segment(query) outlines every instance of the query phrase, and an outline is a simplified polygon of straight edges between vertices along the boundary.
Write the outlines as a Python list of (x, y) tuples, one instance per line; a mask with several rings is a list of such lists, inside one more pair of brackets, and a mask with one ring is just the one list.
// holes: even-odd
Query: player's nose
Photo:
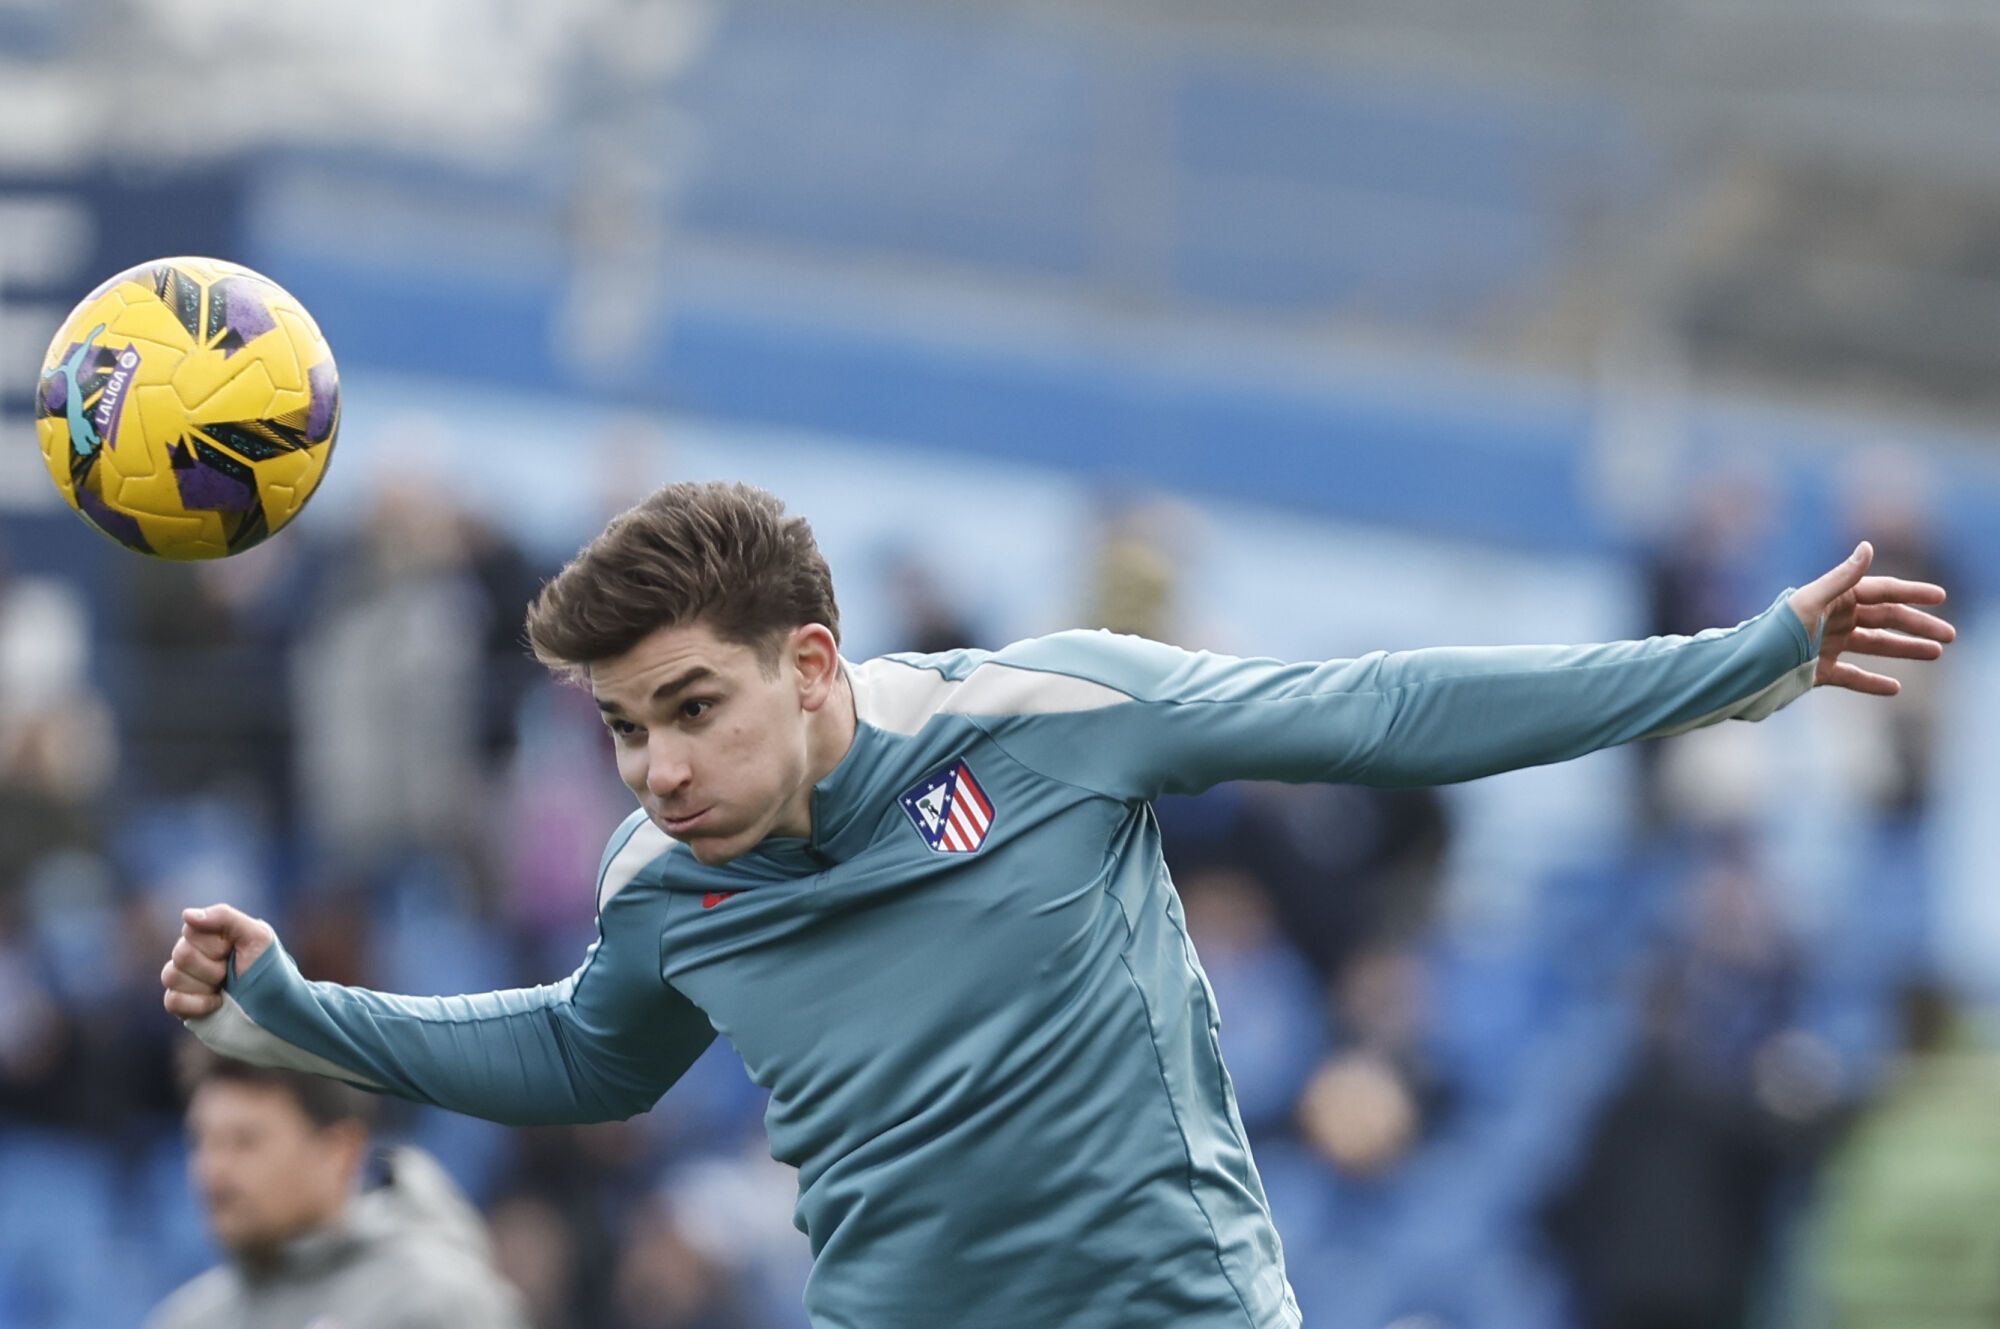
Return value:
[(671, 736), (656, 735), (649, 745), (646, 781), (649, 792), (658, 797), (664, 798), (685, 787), (691, 780), (691, 765), (684, 747), (674, 742)]

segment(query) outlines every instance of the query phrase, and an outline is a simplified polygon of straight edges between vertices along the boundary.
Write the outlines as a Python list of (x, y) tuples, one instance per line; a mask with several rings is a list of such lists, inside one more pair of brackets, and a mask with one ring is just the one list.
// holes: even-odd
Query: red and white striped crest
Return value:
[(932, 850), (950, 853), (973, 853), (981, 847), (991, 829), (995, 814), (993, 805), (962, 759), (927, 777), (899, 799), (913, 824)]

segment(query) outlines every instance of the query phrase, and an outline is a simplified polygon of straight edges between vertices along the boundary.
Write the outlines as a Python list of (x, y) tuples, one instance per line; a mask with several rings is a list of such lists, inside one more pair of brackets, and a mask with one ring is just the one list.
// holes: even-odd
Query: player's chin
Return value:
[(689, 835), (682, 840), (697, 861), (706, 866), (721, 866), (738, 857), (749, 849), (754, 841), (741, 834), (727, 835), (695, 833)]

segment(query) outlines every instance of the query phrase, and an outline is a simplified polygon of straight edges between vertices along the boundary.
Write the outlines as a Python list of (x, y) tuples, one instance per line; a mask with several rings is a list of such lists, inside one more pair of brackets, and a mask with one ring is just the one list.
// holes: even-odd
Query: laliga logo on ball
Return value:
[(43, 374), (44, 391), (52, 405), (59, 405), (65, 410), (71, 443), (78, 454), (89, 454), (103, 441), (98, 429), (103, 429), (115, 439), (116, 424), (131, 375), (141, 364), (141, 356), (129, 346), (116, 357), (115, 368), (92, 417), (86, 418), (82, 411), (83, 394), (78, 377), (84, 356), (94, 349), (95, 340), (106, 328), (100, 322), (63, 363)]
[(217, 558), (247, 550), (291, 522), (315, 490), (332, 451), (339, 418), (338, 378), (330, 350), (307, 310), (282, 287), (247, 268), (213, 259), (170, 258), (139, 265), (105, 281), (73, 311), (48, 348), (37, 396), (37, 429), (45, 462), (61, 496), (94, 528), (140, 553), (177, 560)]

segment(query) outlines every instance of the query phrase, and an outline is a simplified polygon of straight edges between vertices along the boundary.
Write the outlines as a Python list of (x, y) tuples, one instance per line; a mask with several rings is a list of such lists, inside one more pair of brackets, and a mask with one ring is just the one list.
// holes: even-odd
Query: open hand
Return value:
[(224, 903), (206, 907), (183, 910), (183, 929), (160, 976), (165, 992), (162, 1002), (168, 1012), (185, 1020), (210, 1014), (223, 1005), (221, 990), (232, 950), (235, 954), (238, 974), (243, 973), (276, 940), (272, 926)]
[(1874, 556), (1872, 546), (1864, 540), (1848, 559), (1790, 596), (1790, 605), (1810, 632), (1824, 623), (1814, 685), (1830, 685), (1872, 695), (1895, 696), (1901, 688), (1897, 680), (1841, 660), (1842, 654), (1935, 661), (1956, 634), (1951, 624), (1915, 606), (1942, 604), (1947, 592), (1940, 585), (1866, 574)]

